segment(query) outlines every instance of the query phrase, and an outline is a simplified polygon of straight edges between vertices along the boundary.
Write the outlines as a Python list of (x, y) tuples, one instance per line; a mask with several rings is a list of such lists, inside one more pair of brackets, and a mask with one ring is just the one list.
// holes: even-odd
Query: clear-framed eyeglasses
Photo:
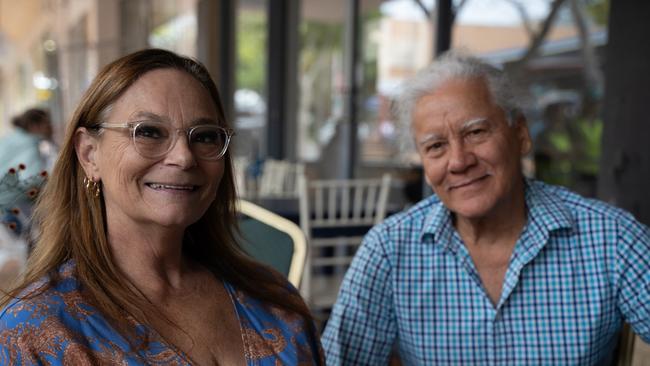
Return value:
[(234, 134), (233, 130), (214, 125), (206, 124), (177, 129), (165, 123), (156, 121), (136, 121), (124, 123), (100, 123), (98, 127), (109, 129), (129, 129), (135, 149), (140, 155), (146, 158), (160, 158), (171, 151), (177, 142), (178, 136), (182, 135), (186, 136), (189, 148), (196, 157), (203, 160), (218, 160), (225, 155), (231, 138)]

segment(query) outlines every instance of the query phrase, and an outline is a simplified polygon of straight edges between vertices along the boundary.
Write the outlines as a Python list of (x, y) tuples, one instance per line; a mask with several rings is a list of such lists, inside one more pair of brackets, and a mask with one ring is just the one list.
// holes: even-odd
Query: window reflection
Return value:
[(253, 161), (260, 159), (266, 150), (266, 114), (267, 110), (266, 99), (267, 31), (267, 2), (263, 0), (247, 0), (239, 1), (236, 13), (236, 84), (234, 97), (235, 111), (235, 127), (237, 131), (237, 142), (234, 149), (236, 155), (245, 157)]

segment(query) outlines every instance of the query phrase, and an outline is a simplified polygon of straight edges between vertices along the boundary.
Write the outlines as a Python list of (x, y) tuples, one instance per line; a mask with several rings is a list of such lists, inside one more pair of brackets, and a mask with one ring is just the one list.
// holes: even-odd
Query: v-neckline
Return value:
[[(247, 356), (249, 353), (249, 346), (244, 335), (244, 326), (239, 312), (234, 294), (235, 289), (227, 282), (221, 279), (218, 279), (228, 295), (239, 326), (239, 331), (242, 342), (245, 366), (251, 366), (252, 364)], [(158, 342), (171, 350), (189, 366), (194, 366), (198, 365), (192, 358), (174, 344), (168, 341), (155, 329), (151, 325), (146, 325), (147, 329), (150, 330)], [(218, 362), (216, 366), (219, 366)]]

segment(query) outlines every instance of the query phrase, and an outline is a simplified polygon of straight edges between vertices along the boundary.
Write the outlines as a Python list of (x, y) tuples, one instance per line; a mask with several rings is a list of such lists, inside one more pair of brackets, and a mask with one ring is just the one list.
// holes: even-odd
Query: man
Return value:
[(650, 342), (650, 231), (629, 214), (598, 201), (585, 199), (562, 188), (523, 178), (520, 160), (532, 147), (525, 120), (515, 102), (514, 93), (503, 73), (474, 58), (452, 53), (441, 58), (407, 84), (399, 105), (409, 120), (427, 180), (435, 194), (369, 231), (345, 278), (323, 338), (328, 365), (385, 365), (394, 345), (404, 365), (585, 365), (606, 364), (611, 361), (621, 325), (627, 320), (638, 335)]

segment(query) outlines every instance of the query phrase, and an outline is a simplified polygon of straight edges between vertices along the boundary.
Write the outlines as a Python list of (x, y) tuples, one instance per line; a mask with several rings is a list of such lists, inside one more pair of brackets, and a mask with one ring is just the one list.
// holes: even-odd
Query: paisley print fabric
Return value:
[[(190, 359), (174, 347), (155, 337), (149, 340), (145, 349), (134, 351), (125, 338), (112, 328), (108, 321), (83, 298), (78, 282), (74, 276), (74, 264), (66, 263), (60, 269), (61, 280), (38, 295), (17, 299), (0, 312), (0, 365), (192, 365)], [(246, 295), (229, 284), (225, 283), (239, 319), (247, 365), (305, 365), (324, 364), (321, 347), (317, 336), (309, 333), (301, 317), (264, 304)], [(137, 334), (143, 336), (156, 332), (147, 332), (147, 327), (133, 323)], [(24, 293), (29, 294), (47, 283), (46, 278), (28, 288)]]

